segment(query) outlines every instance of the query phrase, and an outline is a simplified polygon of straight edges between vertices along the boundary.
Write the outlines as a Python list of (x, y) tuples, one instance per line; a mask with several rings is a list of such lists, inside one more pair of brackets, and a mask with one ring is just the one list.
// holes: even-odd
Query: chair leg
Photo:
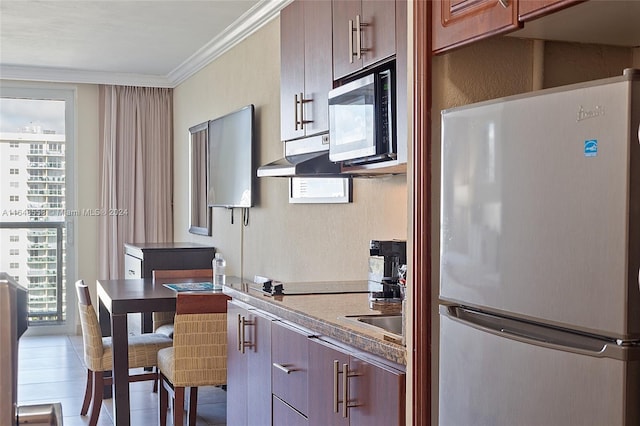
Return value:
[(93, 383), (93, 372), (87, 368), (87, 377), (85, 393), (84, 399), (80, 414), (83, 416), (87, 414), (89, 406), (91, 402)]
[(157, 393), (160, 379), (159, 371), (157, 367), (153, 367), (153, 371), (159, 376), (154, 381), (152, 392), (154, 393)]
[(93, 373), (93, 392), (91, 414), (89, 422), (89, 426), (96, 426), (102, 405), (103, 393), (104, 387), (104, 383), (103, 372), (99, 371)]
[(188, 416), (188, 426), (196, 426), (197, 408), (197, 399), (198, 387), (190, 387), (189, 403)]
[(167, 415), (168, 409), (168, 392), (165, 387), (164, 380), (162, 376), (158, 379), (160, 380), (159, 387), (159, 426), (166, 426)]
[(174, 386), (174, 412), (173, 410), (174, 416), (174, 426), (183, 425), (184, 421), (185, 387), (178, 387)]

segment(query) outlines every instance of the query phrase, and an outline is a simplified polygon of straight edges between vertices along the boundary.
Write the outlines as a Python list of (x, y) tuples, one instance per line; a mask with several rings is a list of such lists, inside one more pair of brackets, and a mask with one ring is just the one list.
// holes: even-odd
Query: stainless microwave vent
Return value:
[(341, 164), (330, 161), (329, 156), (328, 134), (323, 134), (307, 138), (285, 142), (285, 156), (282, 158), (267, 164), (260, 166), (257, 171), (257, 177), (347, 177), (341, 173)]

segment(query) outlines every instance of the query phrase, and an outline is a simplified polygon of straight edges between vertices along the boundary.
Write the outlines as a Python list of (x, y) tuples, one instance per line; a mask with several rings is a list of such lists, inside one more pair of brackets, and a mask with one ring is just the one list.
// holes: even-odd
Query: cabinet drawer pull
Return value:
[(128, 270), (128, 274), (129, 276), (133, 276), (135, 275), (135, 271), (131, 269)]
[(272, 365), (276, 368), (286, 373), (287, 374), (289, 374), (297, 370), (293, 369), (287, 368), (287, 366), (277, 363), (273, 363)]

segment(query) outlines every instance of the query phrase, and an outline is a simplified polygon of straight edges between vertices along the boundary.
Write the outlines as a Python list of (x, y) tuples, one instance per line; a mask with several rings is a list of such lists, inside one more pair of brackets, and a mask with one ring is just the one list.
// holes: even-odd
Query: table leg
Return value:
[(113, 361), (113, 392), (114, 400), (113, 411), (114, 423), (119, 426), (130, 426), (130, 411), (129, 388), (128, 375), (129, 377), (128, 358), (128, 341), (127, 318), (127, 314), (115, 314), (111, 316)]
[[(106, 308), (101, 300), (99, 298), (98, 309), (98, 314), (101, 331), (103, 337), (111, 336), (111, 317), (110, 312)], [(112, 399), (112, 386), (108, 385), (105, 385), (103, 391), (103, 399)], [(103, 378), (111, 378), (111, 371), (107, 371), (103, 372)]]

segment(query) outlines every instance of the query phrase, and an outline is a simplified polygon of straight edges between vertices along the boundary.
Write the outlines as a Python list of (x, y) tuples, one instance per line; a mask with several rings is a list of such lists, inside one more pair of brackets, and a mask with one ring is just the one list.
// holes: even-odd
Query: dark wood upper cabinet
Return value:
[(519, 0), (518, 7), (519, 20), (524, 22), (559, 10), (582, 2), (584, 0), (525, 0), (527, 1)]
[(280, 16), (281, 34), (281, 139), (285, 141), (321, 133), (328, 131), (328, 91), (333, 88), (332, 60), (331, 1), (296, 0), (283, 9)]
[(586, 0), (441, 0), (432, 2), (432, 49), (434, 54), (442, 53), (494, 35), (503, 34), (523, 27), (524, 23), (585, 1)]
[(395, 54), (396, 50), (396, 2), (392, 0), (335, 0), (332, 2), (333, 8), (333, 64), (334, 78), (337, 80)]
[(517, 0), (441, 0), (432, 2), (432, 49), (435, 54), (466, 45), (472, 42), (494, 35), (501, 34), (518, 29), (521, 25), (518, 19), (518, 7)]

